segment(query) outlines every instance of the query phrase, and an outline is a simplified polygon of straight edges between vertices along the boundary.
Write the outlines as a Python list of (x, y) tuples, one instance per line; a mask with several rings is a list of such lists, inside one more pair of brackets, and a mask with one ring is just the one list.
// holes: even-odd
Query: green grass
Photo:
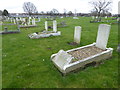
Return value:
[[(116, 50), (118, 43), (118, 25), (112, 25), (108, 43), (108, 47), (110, 47), (114, 48), (113, 55), (113, 57), (97, 67), (89, 67), (84, 70), (80, 71), (76, 73), (72, 73), (64, 77), (61, 74), (53, 64), (50, 59), (50, 56), (55, 53), (57, 53), (60, 49), (67, 50), (86, 45), (90, 44), (96, 41), (97, 32), (98, 30), (98, 25), (101, 23), (90, 23), (88, 22), (92, 19), (88, 17), (82, 17), (81, 16), (79, 20), (75, 20), (71, 18), (73, 17), (67, 17), (69, 18), (57, 19), (58, 23), (64, 20), (67, 24), (69, 26), (62, 28), (58, 28), (58, 32), (59, 31), (63, 32), (61, 36), (45, 38), (37, 39), (29, 39), (27, 35), (31, 33), (40, 31), (44, 30), (44, 23), (45, 19), (41, 19), (41, 22), (37, 23), (38, 27), (31, 28), (25, 29), (27, 28), (21, 28), (21, 33), (17, 34), (7, 34), (2, 36), (2, 48), (3, 46), (2, 55), (2, 80), (3, 88), (117, 88), (118, 86), (118, 54)], [(73, 41), (74, 29), (75, 26), (81, 26), (82, 28), (81, 44), (76, 46), (71, 46), (67, 44), (67, 42), (71, 42)], [(53, 29), (48, 29), (51, 30)]]

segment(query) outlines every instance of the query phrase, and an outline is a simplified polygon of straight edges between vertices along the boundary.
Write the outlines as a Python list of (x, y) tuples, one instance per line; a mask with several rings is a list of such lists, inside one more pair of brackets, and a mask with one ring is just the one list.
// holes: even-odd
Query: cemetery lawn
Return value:
[[(41, 17), (41, 22), (38, 22), (38, 27), (28, 28), (21, 28), (21, 33), (14, 34), (10, 34), (2, 35), (2, 87), (5, 88), (118, 88), (118, 54), (116, 50), (118, 43), (118, 25), (114, 23), (111, 27), (111, 29), (109, 39), (107, 47), (110, 47), (114, 49), (113, 52), (113, 57), (108, 60), (104, 61), (104, 64), (98, 65), (100, 66), (94, 67), (92, 66), (85, 69), (76, 73), (71, 73), (64, 77), (61, 74), (53, 64), (50, 59), (50, 56), (55, 53), (57, 53), (60, 49), (67, 50), (79, 47), (86, 45), (91, 44), (96, 41), (96, 38), (98, 29), (98, 25), (102, 23), (90, 23), (91, 17), (78, 17), (81, 19), (72, 19), (72, 17), (66, 17), (68, 18), (57, 19), (58, 24), (62, 21), (66, 21), (66, 22), (68, 26), (66, 27), (58, 28), (58, 31), (61, 31), (61, 36), (37, 39), (29, 39), (27, 35), (31, 33), (42, 31), (44, 30), (44, 25), (45, 19)], [(74, 28), (76, 26), (81, 26), (82, 28), (81, 39), (81, 43), (82, 44), (73, 46), (68, 44), (68, 43), (73, 42)], [(53, 24), (51, 23), (53, 22), (49, 21), (49, 25)], [(110, 22), (108, 23), (104, 23), (106, 24), (110, 24)], [(53, 29), (48, 29), (51, 30)]]

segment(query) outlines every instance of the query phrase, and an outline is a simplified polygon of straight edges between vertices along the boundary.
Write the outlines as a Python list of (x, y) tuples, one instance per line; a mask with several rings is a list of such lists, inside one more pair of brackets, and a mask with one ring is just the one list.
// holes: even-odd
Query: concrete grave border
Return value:
[[(108, 58), (112, 57), (112, 55), (113, 49), (111, 48), (106, 48), (106, 50), (101, 53), (99, 53), (97, 54), (84, 59), (76, 61), (77, 62), (69, 63), (69, 64), (64, 66), (64, 68), (60, 68), (54, 61), (54, 59), (57, 54), (58, 53), (51, 55), (51, 59), (54, 65), (64, 74), (66, 74), (77, 69), (81, 67), (83, 67), (87, 64), (94, 62), (97, 62), (95, 63), (102, 61), (106, 59), (110, 59)], [(69, 50), (66, 51), (67, 53), (72, 51), (76, 51), (76, 50), (88, 47), (93, 46), (95, 46), (97, 44), (95, 43), (81, 47)]]

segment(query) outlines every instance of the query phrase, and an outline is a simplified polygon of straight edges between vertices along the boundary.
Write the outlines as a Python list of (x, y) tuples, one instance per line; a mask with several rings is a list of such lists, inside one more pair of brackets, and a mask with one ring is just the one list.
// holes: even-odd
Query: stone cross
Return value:
[(106, 24), (100, 24), (98, 30), (97, 38), (96, 43), (96, 47), (100, 48), (104, 50), (106, 49), (107, 44), (109, 36), (111, 26)]
[(49, 22), (45, 21), (45, 30), (48, 31), (48, 23)]
[(55, 19), (53, 22), (53, 31), (56, 32), (57, 32), (57, 21)]
[(75, 26), (74, 35), (74, 42), (78, 43), (79, 44), (80, 44), (81, 34), (81, 27), (79, 26)]

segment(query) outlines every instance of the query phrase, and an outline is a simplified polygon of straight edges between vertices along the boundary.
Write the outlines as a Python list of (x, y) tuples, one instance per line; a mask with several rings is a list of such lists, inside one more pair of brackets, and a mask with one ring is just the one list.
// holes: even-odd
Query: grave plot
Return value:
[(23, 18), (21, 19), (19, 27), (21, 28), (25, 28), (36, 27), (37, 26), (36, 23), (34, 16), (33, 18), (29, 17), (30, 18)]
[(116, 20), (112, 19), (115, 21), (110, 24), (120, 24), (120, 18), (118, 17)]
[(57, 31), (57, 23), (55, 19), (53, 22), (53, 31), (48, 31), (48, 23), (49, 22), (45, 21), (45, 31), (41, 32), (38, 32), (31, 34), (28, 35), (29, 38), (34, 39), (43, 38), (53, 36), (57, 36), (61, 35), (61, 32), (59, 31)]
[(73, 17), (73, 19), (80, 19), (77, 17)]
[(96, 41), (96, 43), (95, 43), (81, 47), (65, 51), (64, 50), (60, 50), (58, 53), (51, 55), (51, 59), (53, 63), (58, 69), (63, 74), (65, 75), (69, 73), (70, 72), (77, 70), (77, 69), (85, 67), (87, 65), (96, 62), (94, 63), (98, 63), (102, 61), (110, 58), (111, 56), (112, 58), (112, 53), (113, 49), (112, 48), (108, 48), (106, 47), (107, 45), (110, 29), (111, 26), (106, 24), (100, 24), (98, 29), (98, 33)]
[(51, 21), (56, 20), (56, 17), (54, 17), (48, 16), (50, 17), (46, 17), (46, 21)]
[(9, 23), (3, 23), (2, 26), (2, 31), (0, 31), (0, 34), (9, 34), (16, 33), (20, 33), (20, 29), (17, 23), (15, 26), (15, 24)]

